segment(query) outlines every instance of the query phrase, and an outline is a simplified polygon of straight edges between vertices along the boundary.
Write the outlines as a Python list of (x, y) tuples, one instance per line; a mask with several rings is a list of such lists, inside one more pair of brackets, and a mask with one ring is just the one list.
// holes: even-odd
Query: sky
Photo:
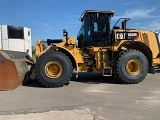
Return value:
[(67, 30), (69, 34), (69, 37), (74, 37), (76, 38), (80, 28), (81, 24), (79, 20), (81, 15), (84, 10), (95, 10), (112, 11), (116, 11), (112, 19), (112, 26), (120, 18), (132, 18), (127, 24), (128, 28), (151, 30), (160, 30), (160, 0), (0, 0), (0, 25), (7, 25), (22, 26), (31, 28), (32, 38), (32, 45), (35, 46), (35, 42), (38, 38), (38, 40), (45, 40), (49, 38), (52, 39), (59, 39), (63, 38), (63, 29)]

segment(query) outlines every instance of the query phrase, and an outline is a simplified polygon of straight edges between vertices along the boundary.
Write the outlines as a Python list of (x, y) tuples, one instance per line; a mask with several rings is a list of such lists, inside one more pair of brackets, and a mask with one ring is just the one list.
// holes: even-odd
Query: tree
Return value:
[(36, 50), (34, 46), (32, 46), (32, 54), (36, 54), (35, 53)]

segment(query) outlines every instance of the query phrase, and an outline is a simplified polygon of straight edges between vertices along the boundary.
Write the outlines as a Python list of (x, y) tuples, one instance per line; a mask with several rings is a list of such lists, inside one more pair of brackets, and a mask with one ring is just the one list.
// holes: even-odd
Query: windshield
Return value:
[(101, 14), (97, 17), (95, 17), (94, 24), (94, 32), (106, 32), (107, 31), (109, 26), (110, 26), (110, 17), (107, 16), (109, 15)]
[(90, 15), (88, 15), (84, 17), (82, 23), (81, 28), (77, 36), (78, 39), (82, 39), (86, 41), (89, 41), (90, 39), (90, 26), (91, 24), (90, 19)]

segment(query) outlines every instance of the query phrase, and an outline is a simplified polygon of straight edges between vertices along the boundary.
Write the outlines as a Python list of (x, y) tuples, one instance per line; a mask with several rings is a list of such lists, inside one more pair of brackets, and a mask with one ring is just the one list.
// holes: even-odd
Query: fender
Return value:
[(151, 49), (145, 44), (141, 42), (137, 41), (126, 41), (124, 42), (119, 46), (117, 50), (124, 49), (122, 48), (131, 49), (135, 49), (141, 51), (144, 55), (145, 53), (146, 58), (147, 57), (149, 64), (149, 71), (147, 72), (152, 73), (154, 74), (155, 72), (153, 64), (153, 55)]

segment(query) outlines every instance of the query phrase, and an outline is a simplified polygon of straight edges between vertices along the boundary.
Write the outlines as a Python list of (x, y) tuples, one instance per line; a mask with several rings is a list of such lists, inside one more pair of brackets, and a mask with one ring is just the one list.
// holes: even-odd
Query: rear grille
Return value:
[(144, 43), (149, 47), (149, 42), (148, 35), (145, 33), (142, 34)]

